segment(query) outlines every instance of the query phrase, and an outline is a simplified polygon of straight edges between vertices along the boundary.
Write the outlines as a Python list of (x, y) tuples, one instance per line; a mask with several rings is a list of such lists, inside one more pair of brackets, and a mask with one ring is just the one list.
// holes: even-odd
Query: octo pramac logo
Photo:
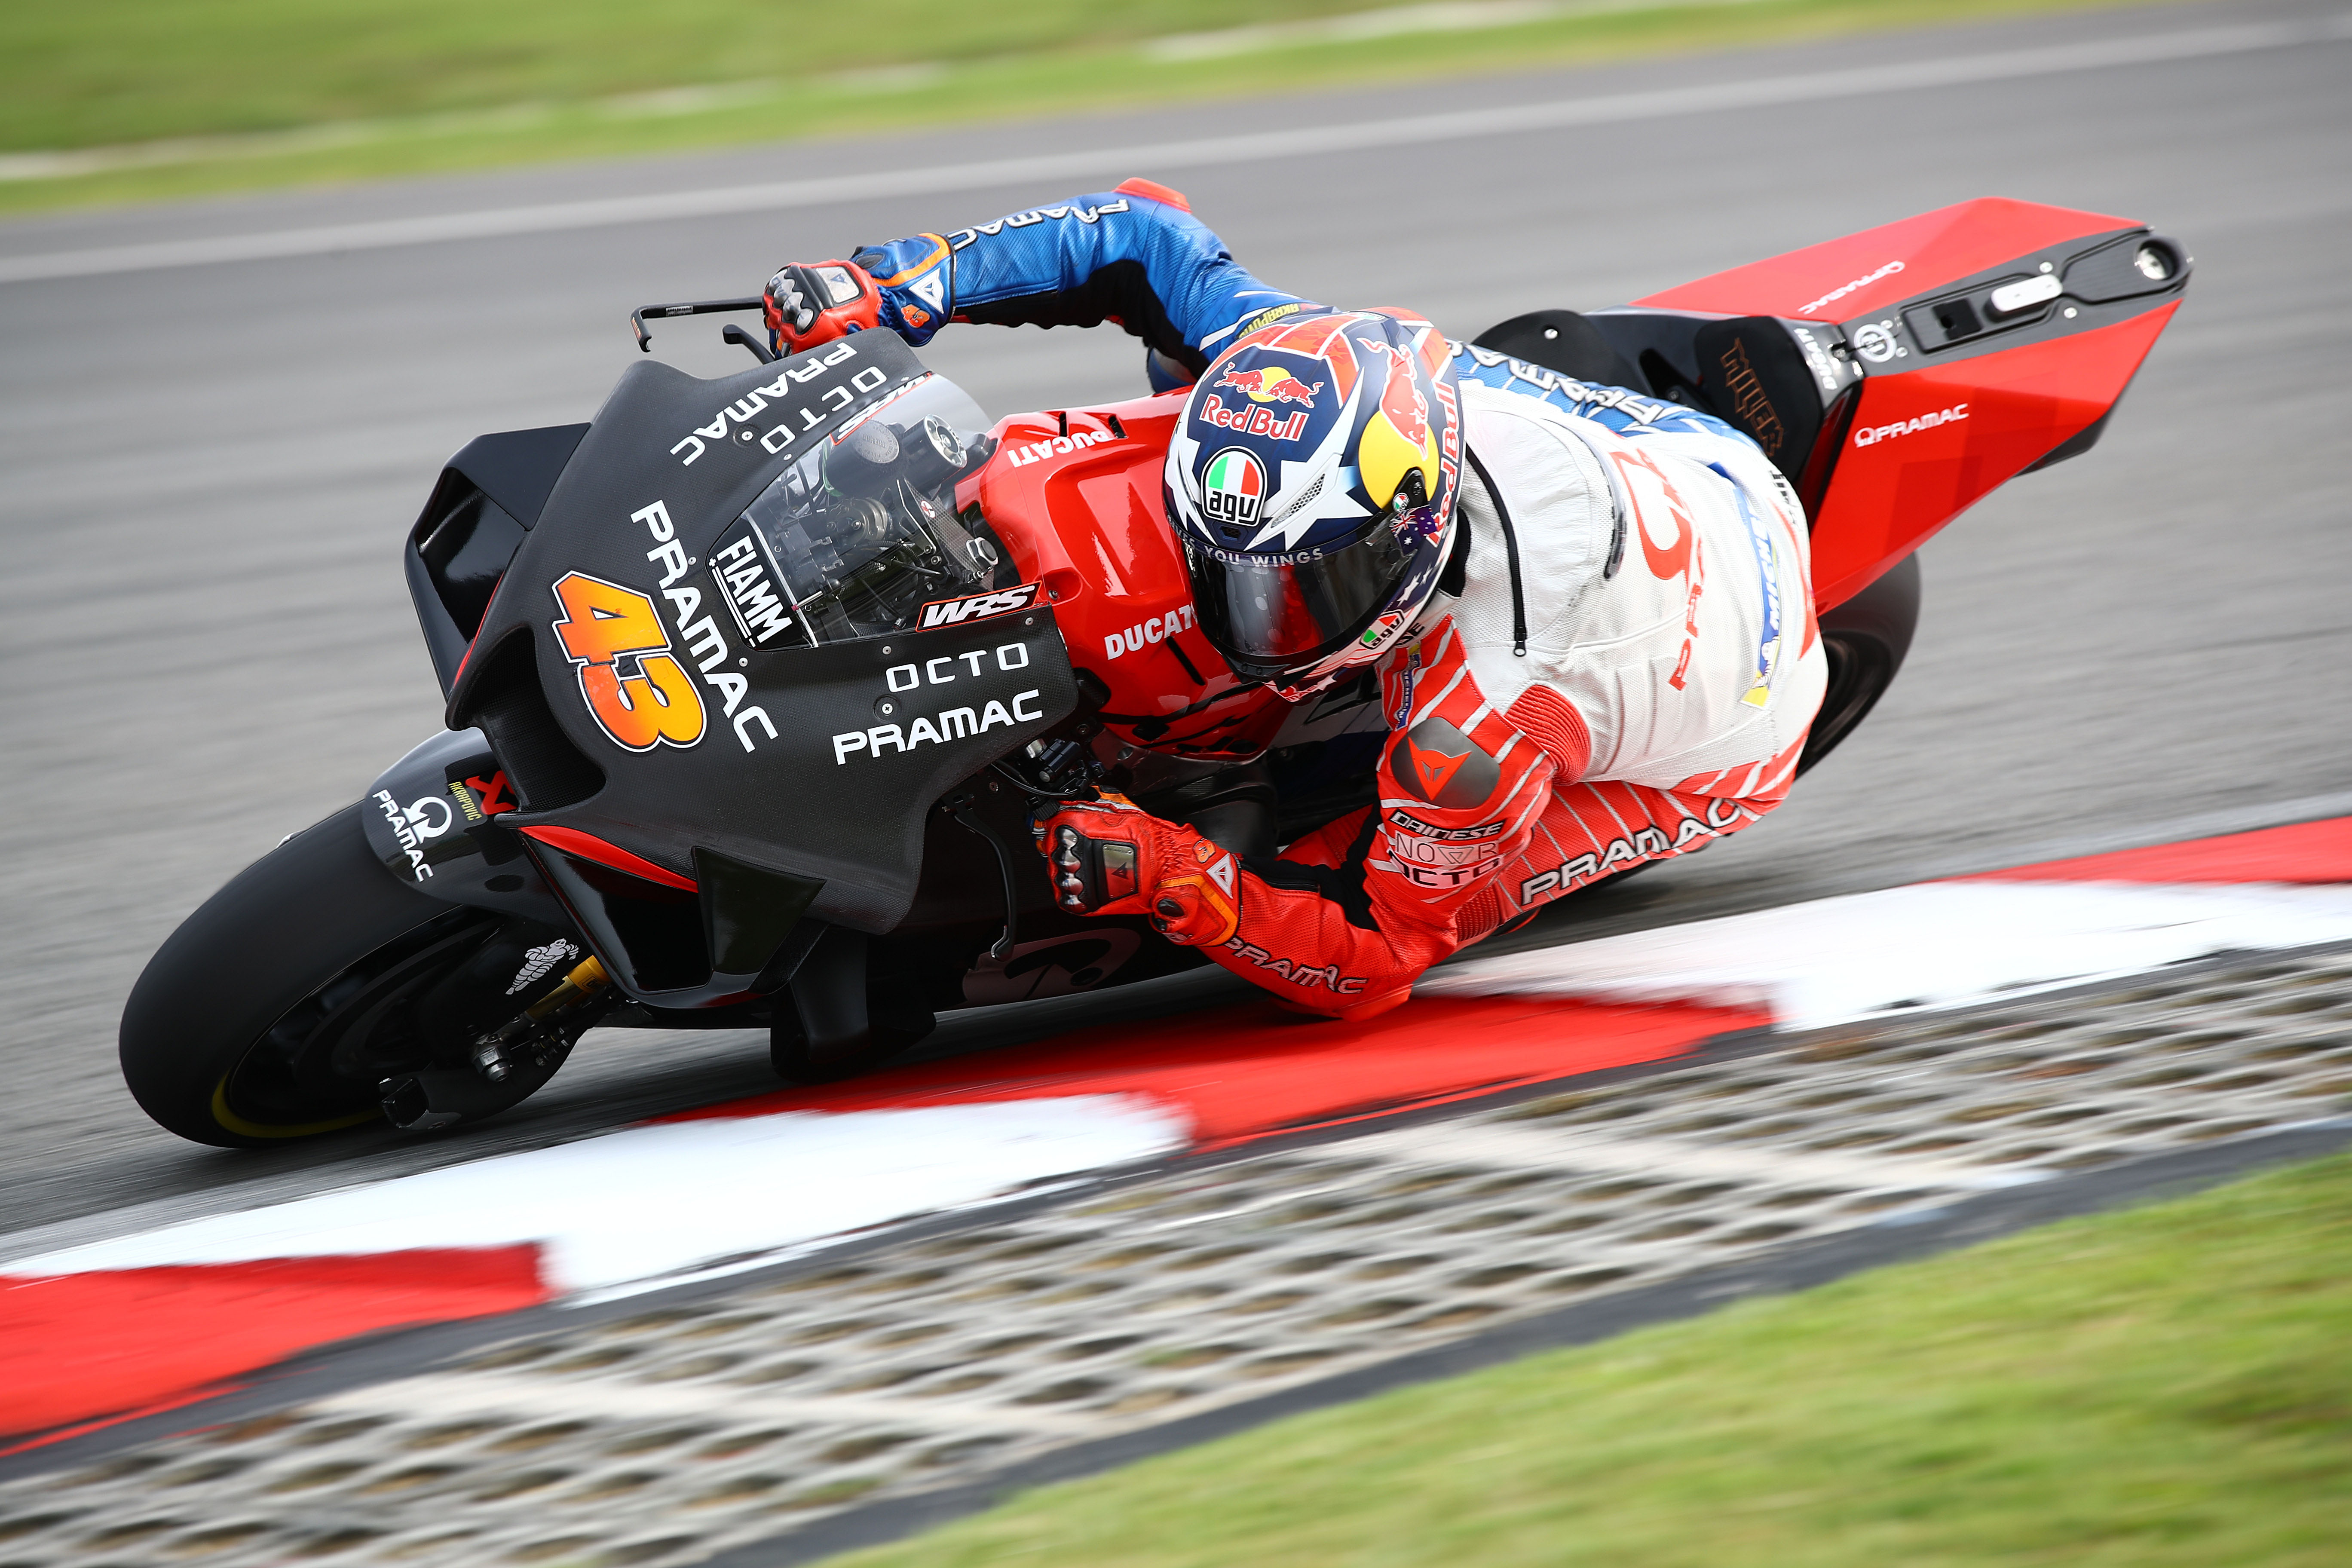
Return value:
[(575, 571), (551, 585), (565, 616), (552, 625), (569, 659), (576, 666), (583, 699), (592, 715), (612, 741), (630, 751), (642, 752), (664, 742), (683, 748), (697, 744), (706, 730), (706, 712), (691, 677), (672, 653), (670, 640), (648, 595)]

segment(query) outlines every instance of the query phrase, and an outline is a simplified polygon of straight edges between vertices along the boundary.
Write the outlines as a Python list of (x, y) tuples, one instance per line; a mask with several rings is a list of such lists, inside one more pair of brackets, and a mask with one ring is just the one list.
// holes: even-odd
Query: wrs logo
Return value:
[(551, 585), (565, 616), (552, 625), (570, 661), (576, 665), (583, 699), (592, 716), (613, 742), (633, 752), (646, 752), (663, 742), (682, 748), (698, 743), (707, 727), (706, 712), (691, 676), (671, 651), (672, 644), (648, 595), (574, 571)]
[(920, 609), (919, 626), (927, 628), (975, 622), (1031, 607), (1037, 599), (1041, 584), (1033, 582), (1007, 589), (926, 604)]

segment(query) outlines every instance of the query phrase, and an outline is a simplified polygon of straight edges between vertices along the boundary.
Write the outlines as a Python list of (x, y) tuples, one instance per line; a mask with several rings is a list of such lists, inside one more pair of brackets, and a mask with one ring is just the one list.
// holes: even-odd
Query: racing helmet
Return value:
[(1287, 306), (1286, 315), (1237, 337), (1195, 383), (1171, 439), (1164, 476), (1167, 510), (1185, 555), (1201, 630), (1238, 675), (1268, 683), (1292, 700), (1331, 683), (1347, 668), (1374, 660), (1404, 634), (1434, 591), (1453, 542), (1461, 458), (1459, 399), (1449, 343), (1430, 322), (1401, 311), (1302, 313)]

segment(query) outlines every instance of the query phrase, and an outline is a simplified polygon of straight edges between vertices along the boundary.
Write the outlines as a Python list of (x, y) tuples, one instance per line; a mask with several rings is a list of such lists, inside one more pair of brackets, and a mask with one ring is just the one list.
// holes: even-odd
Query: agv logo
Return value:
[(1204, 474), (1203, 510), (1210, 521), (1230, 527), (1239, 527), (1254, 522), (1259, 515), (1265, 488), (1265, 471), (1257, 458), (1244, 448), (1225, 449), (1212, 459)]

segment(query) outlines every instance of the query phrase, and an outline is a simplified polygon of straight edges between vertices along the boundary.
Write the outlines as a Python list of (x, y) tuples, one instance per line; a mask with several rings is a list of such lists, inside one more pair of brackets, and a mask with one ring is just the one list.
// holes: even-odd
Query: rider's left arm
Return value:
[(1269, 288), (1236, 263), (1217, 236), (1193, 216), (1181, 193), (1137, 178), (1108, 192), (1083, 195), (948, 234), (924, 234), (860, 249), (850, 259), (876, 287), (875, 321), (919, 347), (949, 320), (1007, 325), (1090, 326), (1112, 321), (1197, 374), (1239, 326), (1265, 312), (1306, 304), (1300, 296)]

